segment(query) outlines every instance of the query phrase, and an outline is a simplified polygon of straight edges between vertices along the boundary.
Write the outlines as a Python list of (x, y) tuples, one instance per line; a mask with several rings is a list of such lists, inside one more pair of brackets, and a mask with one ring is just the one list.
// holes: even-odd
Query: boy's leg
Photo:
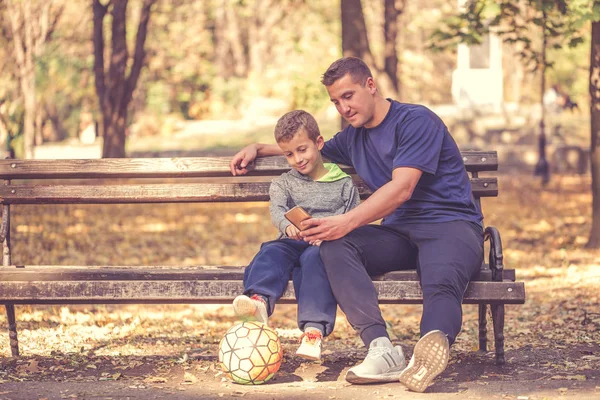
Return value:
[(346, 380), (352, 383), (367, 383), (396, 381), (406, 364), (401, 347), (392, 345), (387, 334), (385, 324), (379, 308), (378, 298), (371, 277), (395, 270), (416, 268), (416, 248), (400, 233), (389, 227), (373, 225), (367, 225), (353, 231), (341, 239), (321, 243), (321, 255), (335, 298), (352, 326), (356, 329), (369, 351), (364, 361), (347, 372)]
[(412, 391), (424, 392), (434, 378), (446, 369), (449, 357), (449, 348), (460, 331), (462, 323), (462, 300), (469, 282), (481, 267), (483, 259), (483, 236), (481, 228), (467, 222), (456, 221), (444, 223), (406, 227), (411, 232), (411, 238), (419, 247), (419, 266), (424, 305), (421, 323), (421, 338), (415, 347), (413, 356), (407, 368), (401, 374), (400, 381)]
[(328, 336), (332, 332), (334, 327), (337, 308), (337, 304), (330, 287), (329, 281), (320, 257), (320, 249), (316, 246), (311, 246), (306, 248), (300, 257), (300, 262), (299, 267), (295, 268), (292, 275), (298, 304), (298, 323), (300, 330), (305, 331), (305, 328), (312, 327), (321, 330), (324, 336)]
[(337, 308), (337, 304), (334, 297), (324, 268), (320, 256), (320, 249), (316, 246), (310, 246), (301, 254), (299, 266), (294, 269), (293, 274), (294, 287), (298, 303), (298, 326), (303, 332), (300, 346), (295, 355), (311, 360), (316, 361), (321, 359), (321, 346), (323, 336), (327, 336), (333, 331)]
[(267, 302), (268, 315), (272, 315), (276, 303), (283, 294), (288, 284), (292, 271), (297, 264), (300, 256), (305, 248), (310, 245), (304, 242), (287, 239), (265, 242), (257, 254), (245, 270), (244, 275), (244, 295), (251, 295), (258, 294), (264, 297)]

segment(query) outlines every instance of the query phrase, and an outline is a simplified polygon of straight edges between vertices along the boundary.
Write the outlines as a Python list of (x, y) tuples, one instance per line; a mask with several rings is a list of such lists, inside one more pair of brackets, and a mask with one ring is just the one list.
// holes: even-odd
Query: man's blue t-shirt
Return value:
[(457, 145), (440, 118), (424, 106), (400, 103), (389, 99), (391, 106), (383, 121), (378, 126), (371, 128), (355, 128), (350, 126), (338, 133), (326, 143), (322, 151), (323, 156), (335, 162), (353, 166), (358, 174), (373, 191), (391, 181), (393, 169), (400, 167), (410, 167), (420, 169), (423, 173), (410, 199), (383, 220), (382, 224), (411, 223), (431, 223), (463, 220), (481, 224), (482, 216), (474, 202), (469, 178)]

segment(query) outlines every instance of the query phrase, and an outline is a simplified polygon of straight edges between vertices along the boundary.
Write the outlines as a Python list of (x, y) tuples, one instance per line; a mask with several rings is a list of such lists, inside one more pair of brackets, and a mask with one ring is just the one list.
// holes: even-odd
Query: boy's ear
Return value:
[(324, 142), (325, 144), (324, 138), (320, 135), (319, 135), (316, 140), (316, 142), (319, 152), (324, 146)]

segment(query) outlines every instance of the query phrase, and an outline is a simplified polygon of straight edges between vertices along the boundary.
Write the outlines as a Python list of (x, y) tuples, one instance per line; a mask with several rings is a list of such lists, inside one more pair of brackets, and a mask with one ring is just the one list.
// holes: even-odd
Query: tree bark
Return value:
[[(102, 133), (104, 140), (102, 153), (104, 158), (125, 158), (125, 147), (128, 109), (144, 63), (145, 55), (144, 48), (151, 9), (156, 0), (144, 0), (142, 5), (131, 69), (128, 77), (126, 73), (129, 57), (126, 38), (126, 13), (128, 0), (112, 0), (105, 5), (99, 0), (93, 0), (94, 26), (93, 34), (94, 52), (95, 59), (94, 66), (96, 92), (102, 114)], [(103, 21), (110, 8), (112, 18), (111, 45), (111, 54), (107, 72), (104, 66), (104, 43)]]
[[(342, 53), (343, 57), (357, 57), (362, 59), (371, 69), (376, 68), (375, 61), (371, 52), (368, 37), (364, 16), (362, 8), (361, 0), (341, 0), (341, 15), (342, 37)], [(348, 122), (341, 116), (341, 129), (347, 128)]]
[[(385, 37), (384, 60), (384, 68), (380, 68), (371, 52), (361, 0), (341, 0), (342, 42), (342, 53), (344, 57), (357, 57), (362, 59), (371, 69), (377, 84), (378, 91), (385, 96), (395, 98), (398, 94), (397, 87), (398, 83), (397, 76), (397, 69), (398, 61), (396, 52), (397, 34), (397, 21), (399, 13), (394, 0), (386, 0), (384, 12), (384, 33)], [(341, 117), (342, 130), (349, 124)]]
[(361, 0), (341, 0), (341, 7), (342, 33), (342, 53), (344, 57), (356, 57), (360, 58), (372, 68), (376, 67), (369, 43), (367, 31), (362, 7)]
[(591, 162), (592, 184), (592, 226), (589, 239), (586, 247), (591, 248), (600, 248), (600, 153), (599, 149), (600, 145), (600, 22), (592, 22), (591, 48), (589, 78), (590, 107), (591, 125), (591, 153), (590, 158)]
[(534, 175), (542, 177), (542, 184), (545, 185), (549, 182), (550, 175), (549, 166), (546, 156), (546, 145), (545, 120), (546, 112), (544, 102), (544, 96), (546, 89), (546, 63), (547, 59), (546, 55), (548, 44), (548, 36), (546, 31), (547, 17), (546, 12), (543, 10), (542, 42), (541, 63), (541, 91), (540, 95), (541, 115), (539, 126), (540, 130), (538, 140), (538, 155), (539, 159), (535, 167)]
[(397, 97), (400, 95), (399, 90), (398, 65), (398, 59), (396, 47), (397, 46), (398, 28), (398, 19), (404, 8), (404, 0), (399, 1), (401, 4), (400, 8), (397, 7), (397, 0), (385, 0), (384, 9), (384, 71), (389, 78), (393, 89)]

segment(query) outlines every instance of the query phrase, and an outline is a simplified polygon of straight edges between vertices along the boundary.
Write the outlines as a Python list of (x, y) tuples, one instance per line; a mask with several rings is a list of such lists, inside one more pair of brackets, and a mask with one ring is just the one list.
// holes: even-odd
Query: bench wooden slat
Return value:
[[(0, 282), (0, 303), (25, 304), (75, 304), (84, 303), (89, 304), (98, 303), (102, 304), (115, 303), (228, 303), (243, 291), (243, 283), (239, 281), (77, 281), (60, 281), (48, 282), (30, 281), (26, 282), (14, 281), (12, 282)], [(501, 302), (507, 304), (523, 304), (525, 300), (524, 282), (470, 282), (462, 302), (468, 304)], [(399, 282), (379, 281), (374, 283), (381, 303), (394, 302), (417, 304), (422, 302), (422, 292), (418, 282), (411, 281)], [(287, 301), (294, 301), (293, 286), (290, 282), (282, 300)]]
[[(126, 203), (167, 203), (190, 202), (226, 202), (269, 201), (269, 182), (234, 182), (229, 183), (137, 184), (111, 185), (0, 185), (0, 203), (7, 204), (103, 204)], [(498, 196), (497, 178), (475, 178), (471, 180), (474, 197)], [(360, 194), (363, 199), (369, 196), (371, 192), (362, 182), (357, 182)]]
[[(196, 177), (223, 177), (231, 175), (229, 169), (230, 157), (183, 157), (179, 158), (141, 158), (119, 159), (67, 160), (0, 160), (0, 178), (4, 180), (11, 179), (75, 179), (98, 178), (157, 178)], [(462, 151), (463, 160), (468, 171), (495, 171), (498, 167), (497, 151)], [(290, 169), (284, 157), (280, 156), (259, 158), (253, 165), (251, 175), (278, 175)], [(345, 166), (346, 172), (353, 173), (353, 168)]]
[[(26, 266), (9, 266), (0, 268), (0, 282), (9, 281), (54, 281), (58, 280), (71, 281), (116, 280), (200, 280), (243, 280), (244, 267), (238, 266), (46, 266), (28, 265)], [(419, 281), (415, 270), (391, 272), (381, 276), (373, 277), (373, 281)], [(482, 271), (473, 281), (491, 281), (491, 272), (488, 268)], [(515, 281), (515, 269), (506, 269), (503, 274), (504, 280)]]

